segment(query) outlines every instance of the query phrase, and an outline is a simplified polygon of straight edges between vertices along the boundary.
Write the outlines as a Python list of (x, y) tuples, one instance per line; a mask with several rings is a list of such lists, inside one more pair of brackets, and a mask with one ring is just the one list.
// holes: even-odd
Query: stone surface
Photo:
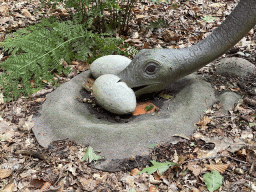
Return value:
[(218, 97), (218, 99), (222, 104), (223, 106), (221, 111), (226, 114), (228, 114), (228, 111), (234, 108), (235, 103), (237, 103), (242, 97), (239, 95), (233, 92), (226, 92), (222, 94)]
[[(210, 84), (203, 80), (201, 76), (196, 74), (192, 74), (168, 86), (166, 89), (167, 94), (174, 95), (173, 100), (166, 100), (152, 97), (154, 104), (160, 108), (160, 111), (153, 114), (146, 114), (138, 116), (118, 116), (108, 112), (104, 111), (99, 112), (89, 104), (79, 102), (77, 97), (89, 97), (89, 95), (82, 87), (83, 82), (90, 76), (90, 72), (83, 72), (68, 82), (63, 84), (53, 92), (48, 95), (46, 100), (41, 109), (39, 115), (34, 117), (35, 127), (34, 125), (33, 130), (38, 141), (43, 147), (48, 147), (52, 141), (69, 138), (71, 140), (75, 140), (79, 143), (88, 144), (95, 150), (101, 151), (100, 155), (105, 157), (106, 161), (100, 161), (93, 166), (99, 169), (110, 171), (122, 170), (127, 166), (130, 156), (140, 157), (146, 161), (148, 159), (150, 152), (148, 148), (149, 144), (169, 142), (174, 140), (173, 135), (179, 134), (182, 135), (188, 135), (192, 134), (196, 127), (194, 125), (203, 115), (205, 110), (218, 100), (222, 102), (225, 110), (232, 108), (239, 96), (228, 93), (224, 94), (219, 97), (215, 96), (215, 91)], [(142, 161), (137, 161), (133, 166), (137, 166)]]
[(227, 74), (233, 76), (243, 76), (243, 77), (248, 75), (253, 74), (256, 72), (256, 68), (255, 65), (254, 65), (248, 61), (242, 58), (239, 58), (233, 57), (231, 58), (226, 58), (222, 59), (215, 65), (216, 67), (216, 73), (218, 74), (225, 75)]
[(132, 89), (127, 86), (125, 82), (119, 82), (120, 78), (118, 76), (111, 74), (106, 74), (97, 78), (92, 88), (96, 100), (98, 104), (102, 106), (105, 109), (111, 112), (119, 115), (130, 114), (135, 110), (136, 106), (136, 98), (135, 94)]
[(51, 142), (55, 140), (68, 138), (76, 141), (80, 143), (88, 144), (96, 150), (101, 151), (101, 155), (107, 160), (97, 164), (94, 167), (106, 170), (120, 170), (122, 162), (128, 159), (131, 155), (145, 157), (149, 155), (149, 151), (147, 147), (150, 144), (164, 142), (172, 140), (174, 134), (191, 135), (195, 128), (194, 125), (203, 114), (204, 110), (215, 102), (216, 98), (214, 92), (210, 84), (200, 79), (199, 76), (191, 75), (169, 86), (168, 89), (169, 94), (176, 94), (173, 100), (164, 100), (156, 105), (162, 109), (153, 116), (150, 114), (141, 115), (135, 117), (131, 116), (119, 122), (115, 122), (115, 116), (106, 113), (101, 116), (89, 105), (78, 101), (77, 97), (84, 97), (89, 96), (82, 88), (83, 81), (90, 75), (89, 72), (83, 72), (68, 82), (63, 84), (48, 96), (40, 112), (40, 116), (34, 117), (35, 125), (33, 130), (38, 141), (42, 146), (47, 147)]
[(118, 55), (106, 55), (108, 56), (104, 56), (97, 59), (91, 64), (90, 69), (91, 72), (94, 78), (96, 79), (100, 76), (104, 74), (117, 74), (127, 67), (131, 61), (132, 60), (124, 56)]

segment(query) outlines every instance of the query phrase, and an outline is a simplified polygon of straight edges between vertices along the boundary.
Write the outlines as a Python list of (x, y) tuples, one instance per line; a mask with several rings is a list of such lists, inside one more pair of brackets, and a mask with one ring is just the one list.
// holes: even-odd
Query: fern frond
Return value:
[(27, 28), (19, 30), (8, 37), (0, 46), (6, 51), (7, 51), (13, 54), (6, 60), (0, 63), (2, 69), (7, 70), (2, 74), (0, 76), (0, 86), (3, 90), (5, 97), (9, 100), (15, 100), (21, 96), (27, 96), (46, 85), (45, 83), (49, 82), (53, 85), (57, 82), (53, 79), (54, 75), (53, 72), (68, 74), (70, 68), (65, 68), (60, 64), (60, 60), (63, 59), (68, 63), (75, 59), (80, 59), (87, 60), (87, 63), (90, 63), (97, 58), (104, 55), (113, 54), (127, 54), (119, 49), (123, 41), (122, 39), (110, 38), (108, 34), (99, 35), (85, 29), (83, 25), (77, 24), (71, 21), (60, 23), (56, 21), (52, 22), (43, 19), (41, 23), (35, 25)]

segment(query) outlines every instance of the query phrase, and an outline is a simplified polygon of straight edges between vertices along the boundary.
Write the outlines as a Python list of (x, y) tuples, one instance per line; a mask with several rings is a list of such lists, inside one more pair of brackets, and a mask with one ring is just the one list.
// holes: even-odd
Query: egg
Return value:
[(121, 115), (128, 114), (132, 113), (135, 110), (136, 106), (136, 97), (134, 91), (126, 85), (126, 83), (120, 81), (120, 79), (118, 76), (111, 74), (105, 74), (96, 79), (92, 88), (95, 98), (98, 104), (102, 106), (105, 109), (115, 114)]
[(93, 77), (96, 79), (100, 76), (106, 74), (117, 74), (127, 67), (130, 63), (131, 61), (132, 60), (124, 56), (118, 55), (106, 55), (108, 56), (104, 56), (97, 59), (92, 63), (90, 67), (90, 71)]

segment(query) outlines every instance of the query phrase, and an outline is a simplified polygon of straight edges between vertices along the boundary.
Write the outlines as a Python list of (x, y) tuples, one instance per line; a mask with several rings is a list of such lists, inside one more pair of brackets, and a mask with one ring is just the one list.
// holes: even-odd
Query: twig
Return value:
[(231, 117), (233, 116), (222, 115), (220, 116), (213, 116), (213, 118), (222, 118), (227, 117)]
[(47, 160), (47, 158), (43, 155), (40, 153), (33, 151), (24, 150), (20, 150), (19, 152), (18, 150), (18, 153), (24, 155), (29, 156), (40, 159), (41, 160)]
[(256, 100), (248, 98), (247, 96), (246, 98), (244, 98), (243, 102), (244, 100), (244, 102), (249, 104), (253, 106), (256, 106)]
[(209, 159), (223, 157), (227, 157), (239, 162), (246, 164), (249, 163), (244, 161), (243, 161), (230, 156), (223, 155), (219, 155), (219, 156), (208, 157), (195, 159), (187, 161), (185, 161), (181, 164), (183, 164), (194, 161), (201, 161), (199, 160)]

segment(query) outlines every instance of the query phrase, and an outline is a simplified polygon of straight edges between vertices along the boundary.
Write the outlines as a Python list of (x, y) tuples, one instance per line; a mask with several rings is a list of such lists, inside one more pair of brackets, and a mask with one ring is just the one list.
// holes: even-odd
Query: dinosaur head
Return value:
[(135, 93), (137, 97), (144, 94), (149, 93), (156, 92), (164, 89), (170, 82), (171, 77), (173, 72), (168, 60), (162, 50), (154, 49), (149, 50), (143, 50), (138, 53), (127, 67), (117, 75), (131, 88), (132, 88)]

